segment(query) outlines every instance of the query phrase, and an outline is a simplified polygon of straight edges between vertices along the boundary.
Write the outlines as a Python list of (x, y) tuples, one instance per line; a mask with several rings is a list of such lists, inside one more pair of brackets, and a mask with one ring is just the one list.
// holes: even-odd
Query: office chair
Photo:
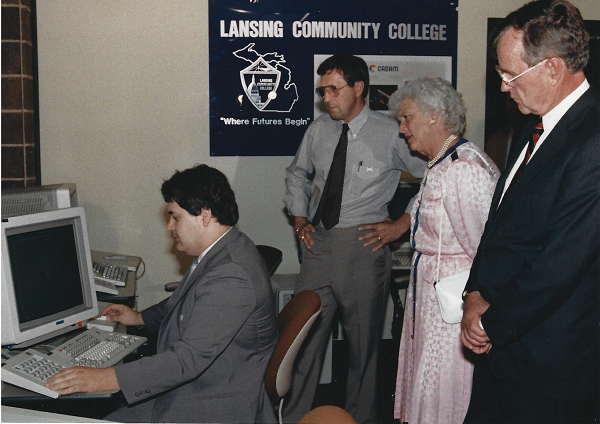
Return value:
[(405, 273), (408, 271), (400, 270), (392, 270), (391, 277), (390, 288), (389, 286), (390, 295), (393, 301), (393, 313), (391, 333), (394, 340), (400, 340), (402, 330), (404, 314), (404, 307), (400, 295), (400, 290), (406, 290), (409, 286), (410, 275)]
[[(282, 261), (282, 252), (278, 249), (270, 246), (262, 245), (257, 245), (256, 247), (266, 264), (269, 272), (270, 276), (273, 276), (277, 268)], [(173, 281), (165, 284), (165, 291), (169, 292), (173, 292), (177, 287), (179, 285), (179, 281)]]
[(321, 299), (315, 291), (307, 290), (297, 294), (286, 304), (277, 317), (278, 340), (266, 369), (265, 382), (267, 393), (271, 400), (279, 403), (279, 422), (282, 423), (282, 412), (284, 397), (290, 390), (295, 359), (309, 331), (321, 310)]
[(256, 247), (259, 252), (263, 258), (267, 266), (270, 276), (273, 276), (276, 270), (282, 261), (282, 252), (277, 248), (265, 245), (257, 245)]
[(298, 423), (299, 424), (356, 424), (356, 422), (348, 412), (339, 407), (331, 405), (323, 405), (312, 410), (302, 417)]

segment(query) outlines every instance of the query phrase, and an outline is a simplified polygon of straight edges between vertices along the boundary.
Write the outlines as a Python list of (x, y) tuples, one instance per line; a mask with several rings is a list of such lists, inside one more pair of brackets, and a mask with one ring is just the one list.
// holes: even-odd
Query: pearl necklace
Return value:
[(428, 162), (428, 168), (430, 168), (444, 155), (448, 148), (450, 144), (454, 139), (458, 138), (458, 136), (454, 134), (451, 134), (445, 141), (441, 149), (438, 153), (435, 158)]

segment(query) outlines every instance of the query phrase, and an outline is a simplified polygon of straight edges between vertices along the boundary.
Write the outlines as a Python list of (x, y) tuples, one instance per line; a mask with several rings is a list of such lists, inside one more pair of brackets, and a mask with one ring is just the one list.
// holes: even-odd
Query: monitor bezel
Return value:
[[(85, 324), (85, 321), (98, 315), (98, 310), (89, 243), (84, 209), (80, 207), (74, 207), (39, 213), (12, 217), (2, 219), (2, 233), (1, 237), (2, 257), (2, 290), (1, 311), (2, 323), (1, 344), (5, 346), (18, 344), (37, 339), (51, 338), (57, 333)], [(83, 298), (83, 303), (63, 311), (56, 313), (21, 324), (18, 313), (8, 245), (7, 237), (14, 234), (21, 234), (33, 231), (66, 225), (72, 225), (75, 239)]]

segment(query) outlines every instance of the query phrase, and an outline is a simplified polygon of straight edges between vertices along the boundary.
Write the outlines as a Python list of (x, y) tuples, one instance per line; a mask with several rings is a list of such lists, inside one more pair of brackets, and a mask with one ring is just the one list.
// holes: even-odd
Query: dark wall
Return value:
[(2, 99), (1, 126), (2, 130), (1, 141), (1, 149), (2, 163), (1, 172), (2, 188), (32, 186), (39, 183), (39, 150), (37, 133), (39, 128), (36, 122), (37, 100), (37, 87), (35, 67), (34, 20), (35, 2), (31, 0), (2, 0), (1, 15), (1, 30), (2, 36), (1, 49)]

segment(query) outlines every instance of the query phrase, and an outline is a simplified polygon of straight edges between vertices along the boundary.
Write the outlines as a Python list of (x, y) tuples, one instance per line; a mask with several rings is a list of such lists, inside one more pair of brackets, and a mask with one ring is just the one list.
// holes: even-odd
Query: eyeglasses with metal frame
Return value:
[(496, 65), (495, 68), (500, 77), (504, 83), (511, 87), (514, 87), (514, 81), (526, 74), (530, 71), (536, 68), (546, 62), (549, 59), (545, 59), (540, 62), (530, 67), (523, 72), (516, 76), (510, 79), (507, 78), (504, 72), (500, 69), (499, 65)]
[(323, 99), (327, 91), (331, 96), (336, 97), (338, 97), (340, 93), (340, 90), (348, 86), (348, 84), (347, 84), (343, 86), (338, 88), (338, 87), (332, 85), (328, 86), (317, 87), (315, 90), (316, 94)]

